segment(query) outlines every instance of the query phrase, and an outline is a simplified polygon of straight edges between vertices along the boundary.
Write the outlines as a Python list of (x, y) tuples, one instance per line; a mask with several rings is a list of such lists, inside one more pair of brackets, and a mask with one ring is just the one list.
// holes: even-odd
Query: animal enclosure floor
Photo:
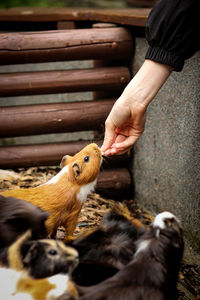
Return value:
[[(35, 167), (31, 168), (14, 170), (0, 170), (0, 191), (13, 188), (24, 188), (35, 187), (46, 182), (58, 173), (59, 169), (54, 167)], [(96, 227), (100, 223), (103, 216), (114, 204), (116, 200), (105, 198), (100, 194), (93, 193), (88, 198), (84, 205), (80, 214), (78, 224), (74, 234), (76, 235), (89, 228)], [(178, 288), (179, 293), (178, 300), (200, 299), (200, 265), (198, 264), (190, 263), (190, 261), (184, 259), (181, 265), (179, 277)], [(125, 199), (121, 201), (128, 205), (131, 209), (132, 216), (139, 218), (147, 227), (152, 222), (153, 218), (148, 212), (138, 206), (134, 200), (129, 200)], [(59, 228), (57, 235), (58, 238), (62, 239), (65, 233), (63, 229)]]

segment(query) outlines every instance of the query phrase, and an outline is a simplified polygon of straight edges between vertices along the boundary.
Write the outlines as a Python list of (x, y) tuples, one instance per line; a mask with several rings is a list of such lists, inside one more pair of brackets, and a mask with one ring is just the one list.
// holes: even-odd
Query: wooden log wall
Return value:
[[(0, 65), (61, 61), (93, 59), (102, 61), (106, 58), (110, 62), (108, 66), (98, 67), (98, 64), (90, 69), (62, 70), (30, 72), (6, 73), (0, 75), (0, 97), (64, 93), (86, 91), (104, 91), (107, 99), (96, 99), (92, 101), (27, 105), (0, 107), (0, 138), (25, 136), (66, 132), (73, 132), (86, 130), (98, 130), (103, 126), (115, 100), (108, 97), (114, 92), (119, 96), (132, 77), (128, 65), (133, 55), (133, 37), (127, 29), (119, 27), (114, 28), (97, 28), (62, 30), (35, 32), (13, 32), (0, 34)], [(47, 144), (0, 146), (0, 168), (14, 168), (35, 166), (58, 165), (63, 155), (67, 154), (73, 155), (91, 141), (64, 142), (56, 143), (52, 142)], [(127, 167), (130, 157), (126, 155), (110, 159), (109, 164), (104, 163), (104, 170), (100, 174), (97, 186), (99, 192), (106, 190), (108, 195), (121, 195), (125, 196), (129, 195), (131, 184), (131, 177)]]

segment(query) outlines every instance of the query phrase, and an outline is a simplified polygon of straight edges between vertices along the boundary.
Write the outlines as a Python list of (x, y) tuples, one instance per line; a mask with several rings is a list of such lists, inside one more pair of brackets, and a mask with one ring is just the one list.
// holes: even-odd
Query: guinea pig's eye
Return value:
[(85, 156), (87, 157), (84, 157), (84, 162), (89, 162), (90, 157), (89, 156)]
[(57, 253), (57, 251), (53, 249), (52, 248), (49, 252), (50, 255), (56, 255)]

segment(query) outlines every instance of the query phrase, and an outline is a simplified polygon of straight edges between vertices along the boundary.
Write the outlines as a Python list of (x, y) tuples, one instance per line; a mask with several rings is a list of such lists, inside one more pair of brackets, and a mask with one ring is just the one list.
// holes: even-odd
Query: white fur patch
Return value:
[(23, 278), (23, 273), (12, 269), (8, 269), (1, 267), (0, 270), (0, 280), (1, 284), (0, 293), (0, 299), (11, 300), (11, 299), (22, 300), (29, 300), (33, 299), (32, 296), (26, 293), (18, 293), (16, 289), (17, 287), (18, 280), (21, 278)]
[(166, 225), (164, 221), (167, 219), (172, 219), (172, 218), (177, 220), (178, 222), (177, 218), (171, 213), (166, 211), (164, 212), (163, 212), (157, 215), (154, 220), (153, 225), (153, 227), (159, 227), (161, 229), (165, 229), (166, 227)]
[(3, 282), (5, 283), (1, 285), (1, 289), (0, 298), (4, 296), (2, 295), (9, 295), (14, 294), (16, 290), (15, 290), (17, 282), (20, 277), (21, 274), (17, 272), (16, 271), (11, 269), (1, 268), (0, 271), (0, 280), (2, 284)]
[(144, 252), (147, 248), (148, 250), (149, 245), (151, 241), (149, 240), (144, 240), (140, 242), (139, 241), (137, 249), (134, 256), (136, 257), (140, 252)]
[(93, 191), (97, 181), (97, 179), (92, 182), (81, 187), (79, 194), (77, 195), (77, 199), (81, 202), (85, 202), (89, 193), (91, 193)]
[(48, 278), (48, 281), (52, 284), (56, 285), (56, 287), (54, 289), (50, 290), (48, 294), (47, 295), (47, 299), (51, 299), (52, 296), (53, 300), (55, 296), (55, 298), (60, 296), (65, 292), (68, 290), (68, 283), (69, 277), (68, 275), (58, 274), (53, 276), (52, 276)]
[(45, 185), (52, 184), (53, 182), (53, 184), (58, 182), (60, 178), (63, 174), (68, 173), (68, 166), (66, 166), (62, 168), (61, 171), (47, 182), (46, 181)]

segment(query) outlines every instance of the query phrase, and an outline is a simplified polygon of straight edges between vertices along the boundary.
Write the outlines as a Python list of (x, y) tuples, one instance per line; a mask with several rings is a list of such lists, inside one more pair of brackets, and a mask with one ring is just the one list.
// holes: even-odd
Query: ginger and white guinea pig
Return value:
[(50, 213), (50, 215), (45, 223), (47, 231), (48, 237), (55, 237), (58, 226), (62, 226), (65, 228), (67, 236), (72, 236), (77, 223), (78, 216), (84, 202), (87, 198), (88, 194), (93, 191), (96, 183), (102, 160), (102, 154), (100, 148), (94, 143), (88, 145), (75, 155), (73, 157), (69, 156), (64, 157), (61, 163), (62, 168), (60, 172), (46, 183), (34, 188), (8, 190), (1, 193), (3, 195), (23, 199), (39, 207), (44, 211)]
[(78, 264), (79, 261), (78, 256), (78, 252), (73, 248), (65, 245), (62, 241), (50, 239), (42, 239), (34, 240), (31, 238), (31, 234), (30, 229), (20, 237), (12, 244), (8, 248), (4, 248), (1, 252), (0, 259), (1, 257), (1, 265), (20, 271), (22, 270), (27, 272), (32, 278), (37, 278), (37, 279), (51, 276), (60, 273), (66, 273), (71, 274), (74, 269)]
[(45, 223), (46, 220), (49, 215), (49, 213), (43, 211), (38, 207), (24, 200), (10, 197), (5, 197), (0, 194), (0, 249), (7, 247), (11, 244), (22, 234), (29, 229), (31, 229), (33, 238), (42, 238), (46, 236), (46, 232)]
[(50, 300), (61, 299), (65, 300), (76, 299), (78, 295), (75, 284), (71, 281), (69, 274), (57, 274), (46, 278), (38, 279), (31, 278), (26, 272), (22, 271), (18, 271), (11, 269), (4, 268), (0, 268), (0, 280), (1, 284), (0, 293), (0, 299), (5, 300)]

